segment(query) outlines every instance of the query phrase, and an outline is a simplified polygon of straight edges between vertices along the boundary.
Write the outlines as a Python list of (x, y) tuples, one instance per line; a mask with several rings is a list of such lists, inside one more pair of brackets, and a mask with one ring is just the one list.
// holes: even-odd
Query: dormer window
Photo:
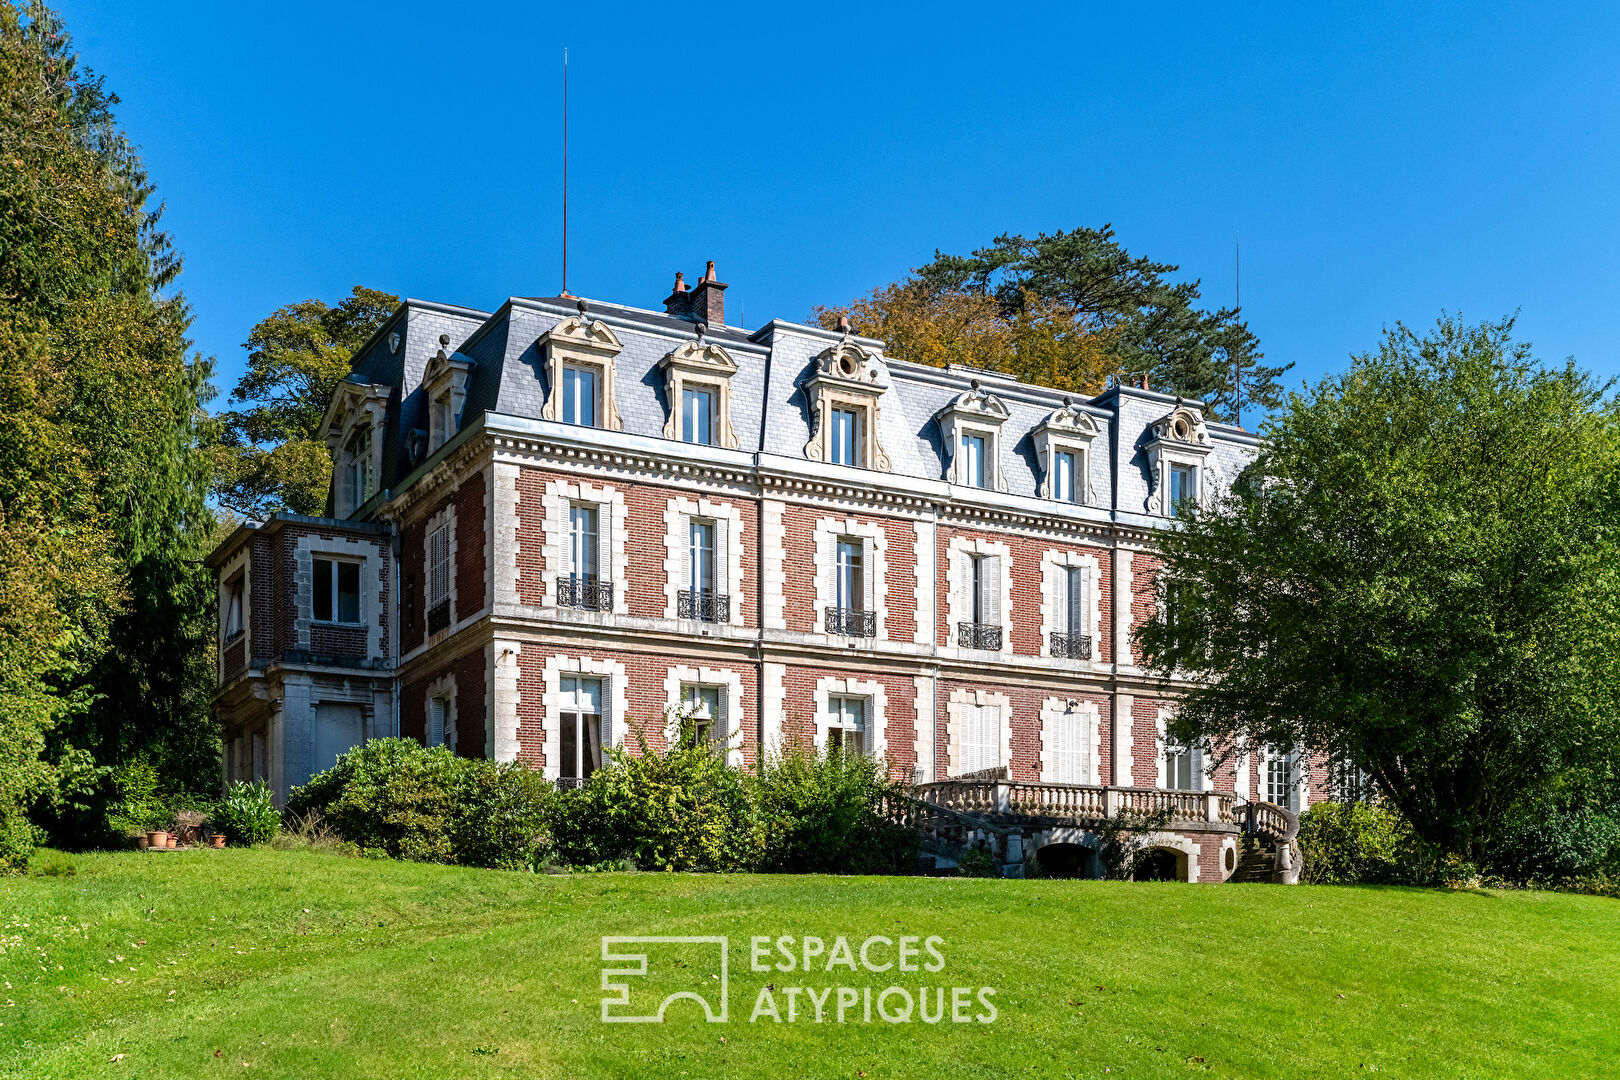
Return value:
[(1077, 471), (1076, 461), (1080, 454), (1072, 450), (1060, 450), (1053, 453), (1053, 499), (1062, 502), (1076, 502), (1078, 488), (1076, 483)]
[(737, 370), (737, 364), (722, 347), (700, 340), (681, 345), (662, 358), (659, 365), (664, 369), (666, 398), (670, 412), (664, 428), (665, 437), (696, 445), (707, 445), (738, 449), (739, 441), (731, 422), (731, 378)]
[(1144, 508), (1148, 513), (1170, 517), (1183, 517), (1188, 508), (1202, 505), (1208, 497), (1209, 470), (1216, 467), (1209, 455), (1213, 445), (1202, 417), (1193, 406), (1181, 405), (1149, 426), (1148, 438), (1141, 449), (1149, 472), (1150, 490)]
[(1031, 434), (1043, 474), (1037, 494), (1055, 501), (1072, 504), (1088, 505), (1094, 500), (1090, 474), (1091, 460), (1091, 443), (1098, 431), (1095, 421), (1071, 398), (1066, 398), (1063, 406), (1044, 418)]
[(374, 474), (373, 430), (369, 425), (357, 430), (351, 437), (345, 449), (345, 466), (349, 497), (348, 508), (351, 513), (363, 505), (374, 493), (375, 489), (373, 480)]
[(682, 441), (702, 445), (712, 445), (713, 411), (714, 394), (710, 390), (697, 388), (685, 388), (682, 392)]
[(621, 432), (623, 427), (615, 397), (616, 358), (623, 346), (611, 329), (602, 321), (587, 321), (583, 314), (585, 304), (581, 300), (582, 315), (567, 317), (540, 336), (537, 344), (544, 358), (549, 393), (541, 411), (542, 419)]
[(456, 435), (465, 400), (467, 384), (474, 363), (459, 353), (450, 351), (450, 337), (442, 333), (439, 339), (440, 347), (429, 362), (423, 376), (423, 388), (428, 400), (429, 435), (428, 452), (432, 453)]
[(391, 386), (359, 382), (352, 376), (339, 382), (322, 423), (319, 436), (331, 453), (333, 468), (332, 504), (338, 516), (346, 517), (356, 513), (377, 491), (383, 426)]
[(1188, 507), (1196, 505), (1198, 500), (1197, 467), (1192, 465), (1172, 465), (1170, 471), (1170, 498), (1169, 515), (1173, 517), (1185, 516)]
[(969, 390), (954, 399), (937, 416), (947, 453), (947, 478), (956, 485), (995, 491), (1005, 491), (1007, 486), (999, 465), (999, 442), (1001, 427), (1009, 415), (1006, 406), (998, 397), (981, 389), (980, 382), (974, 379)]
[(849, 336), (817, 356), (814, 371), (802, 386), (809, 408), (812, 434), (804, 449), (805, 458), (830, 464), (890, 472), (890, 460), (879, 438), (882, 397), (888, 386), (888, 373), (880, 358), (862, 348)]

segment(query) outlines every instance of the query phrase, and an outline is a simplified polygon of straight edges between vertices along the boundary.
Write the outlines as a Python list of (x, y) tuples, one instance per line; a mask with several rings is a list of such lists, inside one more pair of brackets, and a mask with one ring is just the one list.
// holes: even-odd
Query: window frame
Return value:
[[(717, 425), (719, 390), (709, 384), (698, 382), (683, 382), (681, 387), (680, 420), (681, 441), (693, 445), (716, 446), (715, 429)], [(704, 438), (697, 438), (693, 426), (699, 414), (695, 407), (700, 397), (707, 402), (701, 418)]]
[[(560, 379), (562, 384), (560, 395), (559, 410), (561, 422), (589, 428), (600, 428), (602, 384), (604, 380), (604, 371), (599, 365), (569, 360), (561, 365)], [(587, 400), (580, 392), (580, 383), (583, 376), (589, 376), (590, 388), (588, 402), (590, 410), (590, 421), (586, 422), (580, 420), (581, 404)]]
[[(846, 402), (833, 402), (829, 408), (829, 445), (828, 460), (831, 464), (864, 469), (863, 438), (865, 424), (864, 407)], [(848, 417), (847, 423), (842, 419)]]
[[(719, 684), (700, 682), (681, 682), (680, 687), (680, 707), (683, 721), (690, 721), (693, 725), (694, 735), (701, 743), (715, 747), (720, 746), (728, 734), (718, 730), (725, 725), (726, 688)], [(713, 710), (706, 715), (701, 715), (693, 706), (706, 703), (711, 694), (714, 705)]]
[[(871, 697), (865, 695), (844, 693), (829, 695), (827, 701), (826, 743), (824, 749), (830, 756), (836, 746), (839, 753), (847, 755), (853, 753), (864, 756), (869, 753), (873, 706)], [(856, 720), (852, 725), (845, 720), (851, 714), (848, 707), (853, 703), (855, 707)], [(856, 745), (852, 748), (849, 743), (850, 734), (856, 735)]]
[[(605, 715), (603, 705), (608, 689), (608, 680), (601, 676), (564, 672), (559, 682), (557, 779), (586, 780), (604, 764), (604, 744), (602, 736)], [(580, 692), (584, 684), (594, 684), (594, 696), (582, 700)], [(585, 700), (595, 708), (586, 708), (581, 703)], [(571, 741), (573, 745), (573, 755), (567, 753)]]
[[(311, 621), (325, 625), (348, 626), (365, 626), (367, 619), (364, 601), (364, 578), (367, 559), (336, 553), (312, 552), (311, 557)], [(342, 619), (342, 567), (354, 568), (354, 604), (355, 618)], [(326, 618), (320, 614), (322, 595), (321, 566), (325, 562), (330, 568), (326, 575)]]

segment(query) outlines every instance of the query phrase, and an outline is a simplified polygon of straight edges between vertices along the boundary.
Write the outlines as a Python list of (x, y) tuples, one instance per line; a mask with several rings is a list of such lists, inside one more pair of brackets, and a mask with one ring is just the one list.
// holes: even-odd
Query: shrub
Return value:
[(280, 815), (273, 804), (270, 790), (263, 781), (234, 781), (211, 814), (211, 823), (216, 830), (224, 833), (230, 843), (244, 845), (263, 843), (271, 839), (280, 827)]
[(964, 852), (958, 861), (958, 868), (961, 876), (973, 878), (988, 878), (994, 876), (996, 869), (994, 859), (990, 851), (982, 847), (973, 847)]
[(445, 747), (426, 748), (412, 739), (386, 738), (369, 741), (341, 756), (333, 766), (293, 791), (287, 806), (290, 813), (304, 815), (315, 810), (346, 840), (365, 849), (380, 849), (390, 857), (440, 863), (453, 861), (452, 829), (456, 803), (456, 781), (461, 762)]
[(803, 873), (905, 873), (915, 869), (918, 843), (916, 830), (892, 821), (885, 815), (886, 803), (905, 797), (904, 785), (890, 779), (882, 760), (834, 752), (820, 755), (798, 746), (767, 762), (750, 787), (763, 829), (763, 851), (760, 868), (767, 871)]
[(1098, 837), (1098, 856), (1102, 865), (1105, 878), (1112, 880), (1134, 880), (1153, 850), (1148, 845), (1148, 837), (1169, 827), (1173, 818), (1173, 811), (1167, 807), (1153, 811), (1125, 810), (1100, 824), (1095, 830)]
[(29, 864), (29, 871), (35, 877), (74, 877), (77, 872), (76, 865), (65, 855), (59, 852), (40, 850), (36, 850)]
[(156, 766), (141, 758), (114, 768), (111, 779), (113, 798), (107, 809), (108, 830), (116, 837), (128, 837), (142, 835), (156, 829), (167, 829), (172, 811), (159, 793), (160, 777)]
[(1614, 875), (1620, 867), (1620, 820), (1605, 808), (1586, 805), (1561, 806), (1553, 802), (1536, 803), (1510, 818), (1503, 839), (1495, 845), (1491, 860), (1491, 871), (1515, 882), (1557, 885), (1584, 879), (1600, 879)]
[(454, 788), (455, 813), (451, 838), (455, 861), (464, 865), (513, 870), (533, 869), (546, 862), (551, 844), (550, 821), (556, 799), (555, 789), (541, 774), (519, 763), (497, 763), (480, 760), (463, 760), (460, 765)]
[(555, 831), (559, 857), (573, 866), (596, 866), (628, 858), (645, 870), (748, 870), (759, 863), (760, 833), (740, 772), (728, 767), (714, 747), (693, 737), (690, 723), (682, 723), (672, 746), (663, 753), (653, 752), (639, 734), (640, 753), (634, 756), (622, 748), (609, 750), (607, 763), (580, 788), (563, 794), (558, 802)]
[(1416, 836), (1397, 812), (1384, 806), (1357, 802), (1316, 802), (1300, 815), (1299, 841), (1302, 854), (1301, 880), (1310, 884), (1419, 884), (1447, 876), (1424, 852)]

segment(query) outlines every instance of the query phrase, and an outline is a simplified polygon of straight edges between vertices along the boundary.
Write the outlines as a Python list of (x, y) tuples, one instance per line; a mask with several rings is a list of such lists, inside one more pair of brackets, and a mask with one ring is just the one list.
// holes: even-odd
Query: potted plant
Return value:
[(197, 809), (180, 809), (174, 815), (174, 830), (181, 843), (189, 846), (199, 842), (202, 828), (208, 816)]
[(210, 838), (211, 846), (216, 849), (220, 849), (226, 847), (227, 838), (223, 832), (214, 832)]
[(168, 847), (169, 835), (168, 830), (158, 829), (153, 829), (148, 834), (149, 846), (153, 849), (164, 849)]

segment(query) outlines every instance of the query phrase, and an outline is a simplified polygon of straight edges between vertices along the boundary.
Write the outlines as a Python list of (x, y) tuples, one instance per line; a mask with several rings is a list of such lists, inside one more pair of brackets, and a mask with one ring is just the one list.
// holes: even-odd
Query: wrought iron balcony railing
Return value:
[(999, 625), (984, 624), (969, 622), (958, 622), (958, 642), (960, 647), (993, 651), (999, 651), (1002, 647), (1003, 628)]
[(678, 608), (677, 613), (679, 618), (706, 622), (725, 623), (730, 621), (730, 599), (728, 595), (710, 590), (680, 590), (678, 597)]
[(558, 606), (593, 611), (611, 611), (613, 604), (613, 583), (594, 575), (564, 575), (557, 578)]
[(1092, 656), (1092, 639), (1090, 635), (1053, 632), (1050, 636), (1050, 651), (1053, 658), (1090, 660)]
[(876, 613), (852, 608), (826, 607), (825, 612), (825, 633), (860, 638), (874, 638), (876, 634)]
[(587, 783), (587, 778), (575, 777), (561, 777), (556, 777), (555, 784), (557, 790), (562, 791), (577, 789), (582, 787)]
[(426, 617), (427, 631), (430, 635), (446, 629), (450, 624), (450, 603), (447, 599), (428, 609)]

